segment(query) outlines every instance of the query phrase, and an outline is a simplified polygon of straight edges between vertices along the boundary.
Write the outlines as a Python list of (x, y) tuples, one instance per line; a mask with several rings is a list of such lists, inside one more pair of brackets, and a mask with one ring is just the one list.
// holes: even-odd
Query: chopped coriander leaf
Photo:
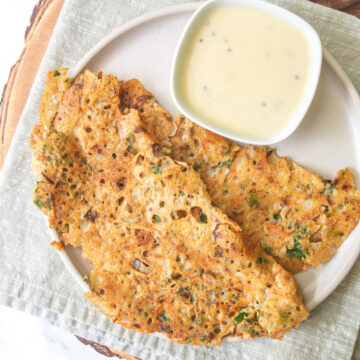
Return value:
[(201, 212), (200, 215), (200, 221), (205, 224), (209, 223), (208, 222), (208, 219), (206, 215), (205, 214)]
[(172, 320), (165, 314), (160, 314), (159, 317), (160, 319), (166, 322), (170, 322)]
[(280, 218), (280, 214), (278, 213), (277, 213), (273, 214), (273, 216), (274, 220), (278, 220)]
[(149, 316), (148, 312), (144, 312), (144, 316), (147, 317)]
[(231, 160), (230, 159), (222, 162), (219, 162), (218, 165), (219, 168), (224, 167), (226, 167), (230, 165), (231, 164)]
[(259, 202), (256, 193), (252, 191), (250, 191), (246, 196), (246, 201), (249, 207), (251, 208), (259, 205)]
[(218, 334), (219, 332), (220, 334), (220, 330), (221, 331), (219, 327), (215, 327), (214, 329), (214, 333)]
[(188, 342), (186, 343), (192, 343), (192, 339), (190, 338), (189, 337), (186, 341)]
[(159, 166), (153, 168), (153, 173), (156, 174), (160, 174), (161, 172), (161, 164), (157, 165)]
[(198, 172), (199, 172), (200, 168), (201, 168), (201, 164), (200, 162), (196, 160), (193, 166), (193, 169)]
[(234, 324), (238, 324), (243, 321), (245, 317), (249, 315), (249, 313), (248, 313), (243, 310), (242, 310), (236, 314), (233, 319)]
[(297, 235), (297, 236), (294, 237), (295, 241), (293, 248), (289, 249), (290, 248), (286, 247), (286, 255), (290, 257), (295, 256), (295, 257), (300, 259), (304, 258), (304, 259), (306, 258), (306, 254), (303, 247), (299, 242), (299, 241), (301, 237)]
[(180, 196), (184, 196), (185, 194), (183, 190), (180, 190), (179, 193)]
[(158, 215), (153, 215), (152, 219), (154, 223), (155, 222), (160, 222), (161, 220), (160, 216)]
[(327, 184), (324, 191), (322, 192), (326, 195), (329, 196), (334, 194), (334, 190), (335, 191), (337, 190), (335, 185), (331, 184)]
[(291, 211), (290, 209), (286, 214), (285, 217), (287, 219), (288, 219)]
[(116, 153), (113, 153), (112, 156), (113, 160), (114, 159), (117, 157)]
[(254, 335), (259, 335), (259, 332), (254, 329), (249, 329), (249, 332)]
[(268, 247), (264, 249), (267, 254), (271, 254), (273, 251), (274, 250), (270, 247)]
[(263, 262), (263, 259), (260, 257), (257, 258), (257, 263), (260, 264)]
[(34, 204), (40, 208), (42, 208), (44, 205), (41, 200), (37, 198), (37, 199), (34, 200)]
[(61, 73), (57, 70), (55, 71), (53, 76), (56, 77), (61, 75)]

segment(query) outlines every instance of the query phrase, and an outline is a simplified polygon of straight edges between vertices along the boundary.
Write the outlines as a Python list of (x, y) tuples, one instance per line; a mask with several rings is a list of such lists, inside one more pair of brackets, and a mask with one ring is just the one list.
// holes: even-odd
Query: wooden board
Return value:
[[(63, 4), (64, 0), (39, 0), (33, 11), (30, 19), (30, 23), (25, 32), (25, 40), (24, 47), (17, 61), (11, 68), (7, 84), (4, 87), (0, 105), (0, 169), (1, 169), (17, 125), (39, 67), (40, 63), (45, 52), (54, 27)], [(352, 14), (360, 18), (360, 0), (314, 0), (312, 1), (342, 11)], [(108, 357), (114, 357), (129, 360), (142, 360), (138, 358), (115, 350), (95, 342), (80, 337), (76, 337), (84, 344), (90, 346), (100, 353)]]

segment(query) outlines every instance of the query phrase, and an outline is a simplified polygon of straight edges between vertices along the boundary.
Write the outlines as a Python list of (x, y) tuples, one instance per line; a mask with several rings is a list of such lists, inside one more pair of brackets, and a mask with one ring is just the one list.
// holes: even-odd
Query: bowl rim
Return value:
[[(213, 132), (235, 141), (243, 143), (248, 143), (256, 145), (269, 145), (277, 143), (287, 138), (298, 128), (305, 116), (311, 104), (315, 94), (319, 80), (322, 64), (323, 51), (319, 35), (313, 27), (304, 19), (288, 10), (276, 5), (260, 0), (209, 0), (199, 7), (194, 13), (186, 25), (179, 39), (174, 52), (171, 64), (170, 75), (170, 92), (172, 100), (178, 109), (187, 117), (199, 125)], [(197, 28), (198, 24), (207, 13), (221, 6), (232, 6), (256, 9), (263, 11), (280, 18), (301, 31), (305, 38), (309, 46), (310, 54), (309, 72), (304, 92), (300, 101), (300, 104), (290, 118), (287, 124), (280, 132), (266, 138), (262, 138), (237, 134), (210, 122), (206, 118), (199, 115), (183, 100), (180, 94), (178, 80), (181, 64), (184, 57), (187, 45), (191, 38), (192, 31)]]

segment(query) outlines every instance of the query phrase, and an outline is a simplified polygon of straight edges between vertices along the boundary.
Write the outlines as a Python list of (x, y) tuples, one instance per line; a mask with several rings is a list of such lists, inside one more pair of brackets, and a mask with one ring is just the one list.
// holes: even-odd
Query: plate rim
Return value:
[[(134, 18), (116, 28), (93, 46), (77, 63), (74, 67), (69, 69), (68, 76), (73, 78), (81, 72), (89, 61), (114, 40), (135, 28), (149, 22), (165, 17), (185, 12), (195, 11), (203, 2), (198, 1), (178, 4), (157, 9)], [(350, 78), (338, 62), (327, 49), (323, 46), (323, 58), (334, 72), (346, 90), (357, 113), (360, 119), (360, 97)], [(344, 265), (343, 270), (338, 272), (334, 281), (325, 289), (321, 293), (316, 299), (311, 299), (306, 306), (309, 312), (313, 310), (325, 300), (338, 286), (345, 278), (352, 268), (360, 254), (360, 241), (358, 247)], [(80, 286), (82, 290), (86, 292), (90, 291), (89, 287), (82, 275), (71, 259), (65, 247), (62, 251), (58, 251), (59, 256), (67, 269)], [(52, 241), (60, 241), (59, 237), (56, 231), (48, 227)], [(355, 125), (360, 132), (360, 123)]]

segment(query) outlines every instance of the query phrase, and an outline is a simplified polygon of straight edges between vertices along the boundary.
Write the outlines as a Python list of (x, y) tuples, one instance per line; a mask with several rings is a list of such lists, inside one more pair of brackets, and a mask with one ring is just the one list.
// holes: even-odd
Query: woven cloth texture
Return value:
[[(78, 285), (65, 268), (54, 248), (50, 247), (47, 224), (42, 214), (33, 205), (31, 192), (35, 182), (31, 168), (31, 152), (28, 139), (33, 126), (38, 120), (38, 111), (41, 94), (43, 90), (47, 71), (60, 66), (73, 67), (85, 53), (101, 39), (120, 25), (135, 17), (155, 9), (184, 2), (175, 0), (67, 0), (63, 7), (15, 135), (0, 177), (0, 287), (0, 303), (41, 317), (50, 323), (81, 336), (107, 345), (145, 360), (175, 359), (198, 360), (249, 359), (253, 360), (280, 359), (360, 359), (360, 340), (357, 341), (360, 319), (360, 258), (342, 283), (310, 316), (299, 328), (288, 333), (283, 340), (257, 339), (227, 344), (218, 348), (194, 347), (175, 344), (168, 340), (152, 335), (144, 335), (121, 328), (96, 311), (84, 296)], [(310, 22), (318, 32), (325, 47), (332, 53), (348, 74), (359, 91), (360, 87), (360, 21), (354, 17), (302, 0), (273, 0), (272, 2), (291, 10)]]

